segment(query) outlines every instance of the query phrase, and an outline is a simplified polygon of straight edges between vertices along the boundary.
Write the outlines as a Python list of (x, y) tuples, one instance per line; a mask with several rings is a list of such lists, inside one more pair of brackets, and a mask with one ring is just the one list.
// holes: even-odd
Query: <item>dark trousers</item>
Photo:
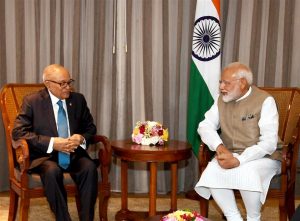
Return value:
[(97, 168), (94, 162), (89, 158), (84, 156), (82, 157), (72, 157), (70, 167), (66, 170), (65, 170), (58, 166), (57, 162), (50, 159), (45, 161), (40, 165), (32, 170), (39, 174), (41, 178), (44, 187), (45, 193), (51, 209), (55, 215), (57, 221), (67, 221), (71, 220), (70, 215), (68, 211), (67, 198), (67, 194), (63, 184), (63, 172), (69, 172), (72, 178), (76, 184), (79, 194), (81, 209), (79, 212), (79, 217), (81, 221), (92, 221), (94, 218), (94, 209), (97, 197), (98, 189), (98, 181)]
[(300, 219), (300, 206), (299, 204), (293, 216), (292, 217), (291, 221), (299, 221)]

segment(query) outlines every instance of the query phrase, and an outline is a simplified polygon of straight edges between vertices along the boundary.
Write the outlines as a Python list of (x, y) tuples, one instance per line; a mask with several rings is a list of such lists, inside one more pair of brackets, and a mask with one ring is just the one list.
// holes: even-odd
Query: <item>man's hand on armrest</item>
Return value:
[(237, 167), (241, 164), (240, 163), (238, 159), (234, 157), (232, 153), (222, 144), (221, 144), (217, 147), (216, 151), (217, 155), (216, 154), (216, 159), (217, 159), (220, 166), (225, 169), (229, 169)]

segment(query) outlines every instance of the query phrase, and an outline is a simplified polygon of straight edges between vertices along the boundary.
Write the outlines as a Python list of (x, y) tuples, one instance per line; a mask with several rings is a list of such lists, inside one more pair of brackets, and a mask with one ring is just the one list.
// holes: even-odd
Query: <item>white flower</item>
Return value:
[(154, 145), (158, 143), (160, 139), (160, 138), (159, 136), (156, 136), (148, 138), (143, 137), (141, 143), (143, 145), (149, 145), (153, 144)]

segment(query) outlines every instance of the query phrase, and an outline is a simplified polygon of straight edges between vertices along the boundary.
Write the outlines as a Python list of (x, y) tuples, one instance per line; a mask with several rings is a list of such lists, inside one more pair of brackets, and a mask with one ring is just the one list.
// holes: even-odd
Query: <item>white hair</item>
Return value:
[(238, 78), (245, 78), (248, 84), (251, 85), (252, 85), (253, 81), (253, 75), (251, 71), (240, 70), (234, 75)]
[(49, 77), (50, 76), (54, 74), (55, 74), (56, 71), (62, 68), (64, 68), (64, 67), (58, 64), (52, 64), (48, 66), (44, 69), (42, 78), (44, 83)]
[(253, 74), (250, 68), (247, 66), (243, 64), (238, 62), (234, 62), (227, 66), (227, 68), (233, 68), (235, 73), (232, 75), (238, 79), (243, 78), (245, 78), (248, 84), (251, 85), (252, 85), (253, 81)]

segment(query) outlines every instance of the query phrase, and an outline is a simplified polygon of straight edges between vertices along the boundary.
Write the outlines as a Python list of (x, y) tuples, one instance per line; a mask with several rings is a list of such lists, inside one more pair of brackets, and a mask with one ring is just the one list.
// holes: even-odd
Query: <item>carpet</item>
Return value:
[[(29, 218), (30, 221), (53, 221), (55, 220), (53, 215), (50, 211), (48, 204), (46, 200), (41, 198), (41, 199), (31, 199)], [(262, 221), (274, 221), (278, 220), (278, 202), (272, 200), (268, 200), (265, 204), (262, 211)], [(130, 197), (128, 201), (128, 208), (131, 210), (142, 211), (146, 211), (149, 205), (148, 198), (144, 197)], [(108, 212), (108, 217), (109, 221), (113, 221), (115, 214), (121, 207), (121, 201), (120, 197), (116, 196), (112, 196), (109, 201)], [(181, 209), (187, 209), (199, 211), (199, 202), (179, 197), (177, 203), (177, 207)], [(8, 220), (8, 215), (9, 196), (0, 196), (0, 221)], [(209, 206), (209, 218), (214, 221), (222, 221), (221, 212), (213, 201), (211, 201)], [(170, 207), (170, 199), (166, 197), (159, 197), (157, 200), (157, 210), (168, 210)], [(73, 221), (79, 221), (75, 202), (73, 198), (69, 198), (69, 210)], [(242, 205), (241, 201), (238, 201), (238, 205), (244, 217), (245, 214), (245, 210)], [(98, 203), (96, 206), (96, 219), (98, 216)], [(296, 205), (300, 204), (300, 200), (296, 200)]]

